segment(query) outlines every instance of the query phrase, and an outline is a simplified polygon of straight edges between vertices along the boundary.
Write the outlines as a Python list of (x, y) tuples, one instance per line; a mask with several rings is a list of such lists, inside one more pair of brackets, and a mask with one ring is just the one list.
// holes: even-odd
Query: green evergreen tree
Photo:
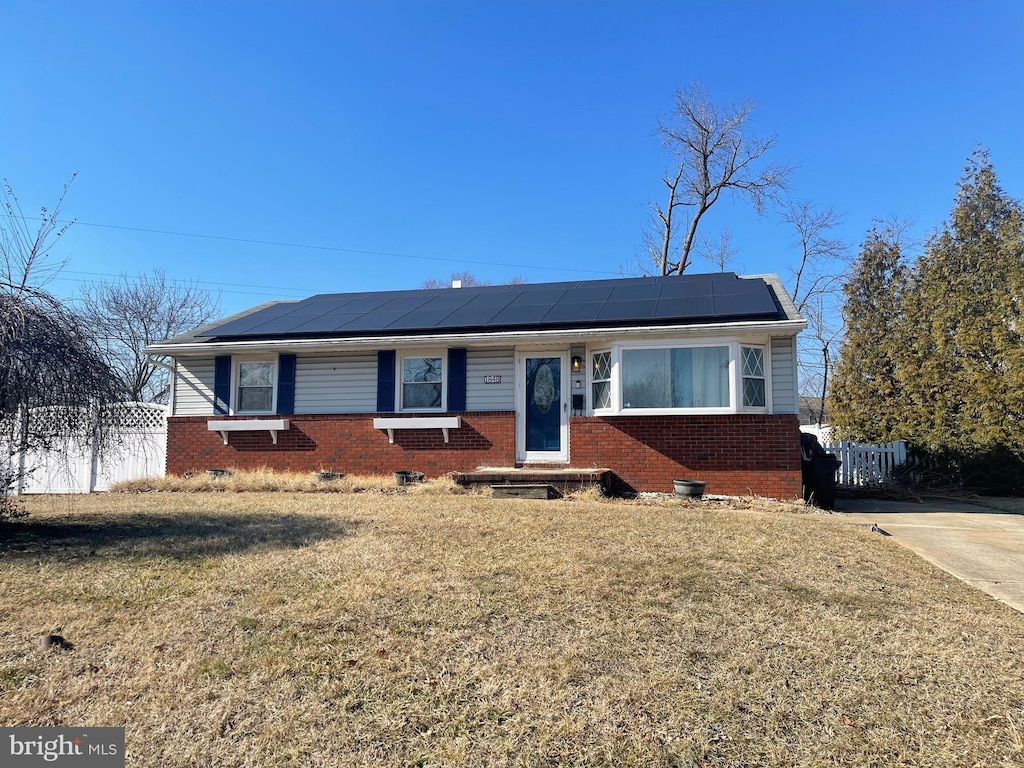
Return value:
[(868, 442), (882, 442), (904, 438), (902, 415), (898, 407), (904, 400), (897, 367), (902, 294), (907, 275), (900, 239), (903, 227), (898, 222), (885, 225), (876, 225), (868, 234), (854, 263), (850, 278), (844, 287), (845, 303), (843, 312), (846, 332), (836, 365), (829, 405), (830, 422), (842, 437)]
[(908, 437), (921, 447), (971, 456), (1004, 449), (1018, 456), (1024, 455), (1024, 267), (1024, 230), (1021, 204), (1002, 191), (986, 151), (976, 150), (958, 183), (958, 197), (949, 219), (928, 242), (903, 305), (904, 323), (899, 376), (907, 401), (903, 410)]

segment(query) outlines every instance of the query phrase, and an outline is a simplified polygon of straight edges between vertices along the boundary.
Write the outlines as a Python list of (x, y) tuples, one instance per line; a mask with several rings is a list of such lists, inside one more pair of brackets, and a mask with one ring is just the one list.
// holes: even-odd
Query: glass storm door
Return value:
[(554, 353), (541, 353), (536, 355), (527, 355), (521, 358), (520, 376), (521, 386), (518, 439), (520, 459), (528, 461), (565, 461), (568, 456), (568, 415), (566, 385), (567, 377), (565, 356)]

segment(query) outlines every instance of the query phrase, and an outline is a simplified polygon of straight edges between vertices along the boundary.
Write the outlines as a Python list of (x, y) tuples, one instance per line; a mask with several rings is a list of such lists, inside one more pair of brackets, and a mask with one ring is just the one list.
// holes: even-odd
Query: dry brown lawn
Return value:
[[(125, 725), (130, 766), (996, 766), (1024, 764), (1024, 617), (956, 580), (888, 540), (825, 515), (731, 509), (713, 504), (495, 500), (481, 496), (367, 493), (148, 493), (29, 499), (30, 517), (0, 532), (0, 723), (7, 725)], [(59, 631), (75, 649), (39, 649), (38, 636)]]

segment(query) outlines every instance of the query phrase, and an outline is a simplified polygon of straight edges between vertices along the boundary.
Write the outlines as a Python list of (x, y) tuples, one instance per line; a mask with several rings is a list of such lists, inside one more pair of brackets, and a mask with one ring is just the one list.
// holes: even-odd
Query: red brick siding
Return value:
[(798, 498), (801, 494), (801, 481), (798, 418), (794, 415), (757, 415), (741, 414), (718, 416), (669, 416), (573, 417), (570, 426), (570, 458), (573, 466), (604, 466), (615, 470), (619, 490), (672, 492), (675, 478), (707, 481), (707, 492), (729, 495), (757, 495), (778, 498)]
[[(280, 470), (303, 471), (330, 469), (359, 474), (380, 474), (402, 469), (420, 470), (430, 477), (482, 467), (515, 465), (515, 415), (511, 412), (463, 412), (461, 428), (449, 430), (450, 442), (445, 445), (440, 429), (395, 431), (395, 444), (390, 444), (385, 432), (372, 428), (373, 414), (289, 416), (290, 429), (279, 434), (277, 446), (266, 431), (230, 432), (227, 447), (218, 433), (207, 430), (208, 417), (173, 417), (168, 420), (167, 473), (176, 474), (212, 468), (257, 468), (265, 466)], [(572, 417), (570, 428), (570, 464), (575, 467), (608, 467), (616, 473), (616, 489), (671, 492), (673, 479), (697, 479), (707, 481), (707, 492), (734, 495), (755, 494), (780, 498), (800, 497), (799, 425), (796, 416), (741, 415), (713, 416)]]
[(277, 446), (267, 431), (228, 432), (228, 446), (218, 433), (207, 430), (208, 417), (173, 417), (168, 420), (167, 472), (171, 475), (212, 468), (252, 469), (266, 467), (284, 471), (309, 471), (332, 469), (354, 474), (378, 474), (401, 470), (417, 470), (433, 477), (486, 464), (512, 466), (515, 458), (514, 414), (509, 412), (475, 412), (462, 414), (462, 427), (449, 430), (449, 443), (445, 443), (440, 429), (414, 430), (395, 430), (395, 444), (390, 444), (386, 433), (373, 427), (373, 416), (394, 416), (390, 414), (307, 415), (289, 417), (289, 430), (279, 433)]

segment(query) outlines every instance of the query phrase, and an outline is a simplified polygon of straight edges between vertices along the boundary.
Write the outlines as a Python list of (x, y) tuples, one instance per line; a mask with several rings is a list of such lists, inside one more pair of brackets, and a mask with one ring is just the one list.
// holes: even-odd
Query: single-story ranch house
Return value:
[(305, 300), (268, 303), (147, 348), (149, 354), (171, 356), (174, 370), (168, 431), (167, 472), (175, 474), (225, 467), (376, 474), (408, 469), (434, 476), (484, 467), (533, 468), (608, 468), (616, 491), (672, 491), (674, 479), (704, 480), (709, 493), (797, 498), (801, 493), (795, 336), (806, 326), (777, 277), (719, 273), (574, 282), (316, 295)]

